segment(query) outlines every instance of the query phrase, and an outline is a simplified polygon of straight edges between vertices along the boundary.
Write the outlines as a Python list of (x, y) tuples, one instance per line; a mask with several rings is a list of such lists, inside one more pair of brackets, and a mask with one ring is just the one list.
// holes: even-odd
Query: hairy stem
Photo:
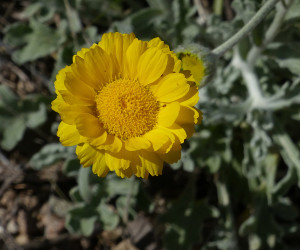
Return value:
[(230, 199), (230, 196), (228, 188), (226, 183), (222, 183), (221, 181), (217, 181), (216, 184), (218, 196), (218, 199), (221, 206), (226, 214), (225, 223), (226, 228), (230, 231), (231, 235), (230, 235), (232, 242), (230, 249), (235, 250), (239, 250), (238, 237), (235, 226), (235, 220)]
[(252, 67), (251, 67), (244, 61), (242, 59), (237, 50), (236, 49), (232, 62), (233, 66), (240, 70), (244, 80), (249, 93), (249, 95), (253, 102), (252, 105), (254, 107), (260, 107), (264, 102), (264, 98), (259, 85), (259, 80)]
[(235, 45), (257, 26), (271, 10), (276, 4), (279, 0), (268, 0), (258, 11), (246, 25), (233, 36), (225, 42), (213, 50), (212, 53), (216, 55), (218, 57), (222, 56), (226, 51), (230, 49)]
[(268, 44), (273, 41), (279, 30), (282, 24), (287, 11), (293, 0), (287, 0), (285, 7), (282, 3), (277, 5), (277, 10), (273, 20), (271, 24), (267, 30), (261, 46), (259, 47), (255, 46), (249, 51), (248, 55), (247, 60), (244, 61), (240, 56), (238, 51), (236, 50), (233, 57), (232, 64), (241, 71), (244, 80), (249, 93), (249, 97), (252, 101), (252, 108), (273, 109), (273, 110), (281, 106), (289, 103), (283, 100), (277, 101), (272, 101), (272, 98), (265, 98), (263, 94), (256, 74), (254, 70), (254, 65), (257, 59)]
[(269, 43), (273, 41), (275, 37), (278, 33), (283, 22), (285, 16), (289, 8), (293, 1), (294, 0), (288, 0), (284, 6), (283, 2), (277, 5), (277, 11), (275, 16), (270, 26), (266, 32), (266, 34), (261, 46), (257, 47), (256, 46), (252, 48), (249, 52), (247, 59), (247, 60), (250, 65), (254, 65), (257, 59), (261, 53)]
[(134, 176), (129, 180), (131, 181), (130, 186), (129, 192), (127, 194), (126, 198), (126, 202), (124, 210), (123, 219), (122, 217), (124, 224), (127, 224), (128, 223), (129, 211), (130, 207), (130, 203), (132, 198), (135, 182), (135, 178)]

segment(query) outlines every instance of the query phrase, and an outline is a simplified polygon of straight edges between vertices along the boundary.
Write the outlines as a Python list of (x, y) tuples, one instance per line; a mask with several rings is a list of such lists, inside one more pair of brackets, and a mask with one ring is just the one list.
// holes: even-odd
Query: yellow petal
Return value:
[(59, 90), (65, 90), (66, 88), (64, 84), (65, 77), (67, 72), (71, 72), (71, 67), (69, 66), (64, 67), (66, 68), (61, 69), (58, 73), (56, 77), (56, 80), (54, 84), (55, 85), (56, 93)]
[(62, 120), (66, 123), (71, 125), (74, 124), (75, 121), (77, 117), (83, 115), (87, 113), (92, 113), (92, 109), (90, 107), (84, 106), (80, 106), (74, 105), (72, 106), (64, 103), (60, 103), (60, 104), (58, 107), (58, 111), (60, 115)]
[(107, 149), (113, 152), (119, 152), (121, 149), (123, 145), (123, 143), (118, 137), (114, 136), (113, 137), (113, 143), (108, 146)]
[(116, 73), (115, 67), (112, 62), (108, 54), (99, 46), (94, 47), (84, 54), (84, 59), (78, 56), (75, 56), (74, 62), (71, 66), (73, 74), (79, 79), (96, 90), (100, 90), (105, 84), (112, 80)]
[(96, 160), (97, 154), (98, 156), (98, 151), (96, 150), (87, 143), (86, 143), (82, 145), (78, 145), (76, 149), (76, 153), (80, 162), (83, 166), (84, 167), (88, 167), (92, 165)]
[(164, 72), (163, 71), (162, 77), (166, 76), (166, 75), (174, 73), (174, 69), (175, 63), (174, 59), (171, 57), (172, 56), (168, 54), (167, 56), (168, 58), (167, 65)]
[(159, 149), (157, 152), (159, 154), (165, 154), (171, 151), (171, 150), (176, 151), (181, 150), (181, 143), (178, 137), (174, 135), (174, 134), (170, 132), (173, 135), (174, 139), (171, 144), (167, 144)]
[[(90, 48), (93, 48), (97, 46), (98, 45), (94, 43), (91, 47), (89, 48), (83, 48), (79, 51), (77, 52), (76, 56), (78, 56), (82, 58), (84, 58), (84, 56), (86, 53), (87, 52), (91, 49)], [(75, 56), (73, 56), (73, 63), (75, 60)]]
[(174, 143), (175, 139), (174, 135), (169, 131), (161, 127), (156, 128), (158, 129), (154, 129), (145, 134), (144, 137), (148, 139), (151, 143), (153, 147), (153, 150), (156, 151), (160, 149), (165, 153), (169, 150), (173, 143)]
[(59, 92), (62, 98), (67, 104), (72, 105), (90, 106), (94, 106), (95, 105), (95, 101), (93, 97), (93, 99), (87, 99), (81, 98), (70, 93), (69, 91), (65, 90), (60, 90)]
[(81, 141), (81, 137), (77, 130), (75, 125), (70, 125), (63, 122), (61, 122), (58, 127), (57, 135), (60, 139), (60, 142), (65, 146), (71, 146), (79, 144)]
[(135, 36), (133, 33), (129, 34), (122, 34), (118, 32), (114, 32), (116, 33), (107, 33), (103, 35), (101, 41), (99, 42), (99, 46), (101, 46), (112, 58), (112, 60), (115, 64), (117, 68), (118, 73), (123, 74), (124, 68), (125, 63), (124, 62), (126, 54), (126, 51), (132, 42), (135, 38)]
[[(180, 143), (183, 143), (186, 138), (187, 138), (187, 134), (185, 130), (182, 126), (186, 126), (185, 125), (181, 125), (179, 126), (178, 124), (174, 123), (173, 125), (168, 128), (167, 129), (178, 137), (180, 141)], [(194, 125), (191, 126), (194, 127)]]
[(137, 166), (135, 175), (140, 178), (148, 179), (149, 173), (146, 169), (147, 168), (142, 167), (138, 167)]
[(116, 75), (117, 74), (115, 66), (110, 57), (110, 55), (99, 46), (96, 46), (96, 47), (92, 49), (87, 53), (86, 52), (85, 58), (86, 64), (89, 70), (92, 72), (95, 79), (98, 84), (97, 86), (101, 85), (107, 83), (113, 79)]
[(97, 137), (102, 135), (104, 131), (104, 129), (102, 128), (98, 119), (92, 115), (85, 113), (87, 114), (82, 114), (77, 117), (75, 121), (76, 126), (80, 134), (87, 137)]
[(163, 162), (163, 161), (157, 154), (153, 153), (143, 150), (142, 149), (139, 153), (139, 157), (141, 161), (142, 167), (143, 167), (153, 176), (157, 176), (162, 174)]
[(129, 178), (134, 174), (135, 174), (134, 168), (130, 167), (126, 169), (117, 169), (116, 168), (115, 173), (122, 178), (127, 177), (125, 178)]
[(183, 143), (185, 139), (191, 138), (195, 131), (195, 129), (194, 124), (181, 124), (179, 125), (175, 123), (170, 127), (165, 129), (168, 129), (178, 137), (180, 141), (180, 143)]
[(51, 102), (51, 109), (58, 113), (59, 113), (59, 106), (60, 106), (65, 103), (64, 102), (64, 101), (61, 95), (59, 94), (58, 94), (56, 99)]
[(158, 124), (161, 126), (170, 127), (176, 120), (178, 116), (180, 109), (180, 104), (177, 102), (173, 102), (169, 104), (164, 105), (166, 106), (164, 108), (163, 106), (159, 112), (158, 119)]
[(185, 70), (189, 70), (192, 74), (194, 80), (198, 86), (200, 85), (202, 80), (205, 75), (205, 68), (204, 63), (201, 59), (196, 56), (192, 54), (187, 54), (181, 58), (182, 62), (182, 69)]
[(164, 43), (159, 37), (155, 37), (157, 38), (154, 38), (148, 42), (148, 47), (155, 47), (161, 49), (165, 48), (169, 49), (169, 46)]
[(160, 50), (156, 48), (148, 48), (142, 55), (138, 63), (138, 78), (141, 83), (145, 85), (149, 84), (156, 81), (163, 73), (164, 72), (167, 65), (168, 60), (168, 56), (165, 54)]
[(180, 125), (185, 132), (187, 140), (188, 139), (192, 137), (192, 136), (195, 132), (195, 128), (194, 124), (182, 124)]
[(110, 54), (114, 54), (118, 52), (119, 52), (119, 55), (117, 56), (120, 56), (120, 52), (124, 49), (126, 50), (131, 43), (135, 38), (135, 37), (134, 33), (126, 34), (122, 34), (118, 32), (113, 32), (115, 33), (107, 33), (103, 34), (103, 35), (100, 42), (99, 41), (99, 46), (101, 46), (104, 50), (109, 52)]
[(183, 105), (190, 106), (194, 106), (198, 103), (199, 99), (199, 95), (198, 88), (197, 89), (196, 85), (192, 85), (194, 86), (191, 86), (188, 93), (183, 97), (177, 100), (179, 102)]
[(147, 139), (143, 137), (133, 137), (135, 138), (130, 138), (125, 141), (125, 148), (130, 151), (134, 151), (142, 149), (147, 149), (151, 147), (151, 144), (148, 139)]
[(180, 72), (181, 68), (181, 62), (176, 56), (174, 68), (174, 72)]
[[(199, 119), (201, 112), (201, 111), (193, 107), (188, 106), (180, 105), (180, 111), (178, 117), (176, 121), (176, 123), (181, 124), (197, 124), (199, 123)], [(202, 115), (201, 116), (202, 118)], [(201, 122), (201, 119), (200, 120)]]
[(134, 152), (127, 151), (127, 150), (123, 148), (120, 152), (115, 153), (109, 152), (107, 152), (105, 156), (106, 158), (106, 163), (110, 170), (114, 170), (118, 176), (122, 177), (122, 178), (126, 177), (128, 178), (130, 177), (137, 172), (137, 167), (138, 163), (140, 165), (141, 163), (136, 153)]
[(70, 72), (68, 72), (66, 73), (65, 82), (65, 86), (68, 91), (74, 95), (84, 100), (89, 100), (94, 101), (96, 93), (92, 88), (79, 79), (74, 76), (75, 75)]
[(127, 64), (126, 65), (127, 77), (131, 79), (137, 79), (137, 68), (138, 62), (141, 56), (145, 51), (147, 47), (147, 42), (146, 42), (136, 39), (135, 38), (128, 48), (126, 52), (126, 59)]
[(91, 138), (89, 139), (89, 143), (93, 146), (97, 148), (101, 146), (106, 142), (107, 138), (107, 133), (104, 129), (103, 132), (103, 133), (97, 137), (95, 138)]
[(106, 165), (105, 158), (105, 153), (100, 151), (99, 151), (96, 159), (94, 163), (93, 164), (92, 169), (93, 173), (98, 175), (100, 177), (105, 177), (109, 171), (109, 169)]
[(119, 152), (121, 149), (123, 145), (123, 142), (117, 137), (113, 135), (109, 134), (107, 134), (107, 138), (103, 145), (99, 145), (98, 148), (100, 149), (104, 149), (113, 152)]
[(155, 96), (157, 96), (158, 100), (162, 102), (171, 102), (179, 99), (186, 95), (188, 93), (190, 86), (187, 82), (187, 81), (184, 75), (180, 73), (171, 73), (173, 74), (169, 74), (160, 80), (157, 87), (154, 91)]
[(163, 52), (170, 55), (173, 59), (174, 63), (172, 72), (179, 72), (181, 68), (181, 61), (179, 60), (174, 52), (170, 50), (169, 46), (162, 41), (159, 37), (156, 37), (148, 42), (148, 47), (155, 47), (161, 49), (162, 49)]
[(119, 153), (106, 152), (105, 156), (105, 160), (106, 164), (110, 170), (121, 169), (127, 169), (130, 165), (130, 160), (126, 151), (126, 150), (123, 149), (118, 152)]

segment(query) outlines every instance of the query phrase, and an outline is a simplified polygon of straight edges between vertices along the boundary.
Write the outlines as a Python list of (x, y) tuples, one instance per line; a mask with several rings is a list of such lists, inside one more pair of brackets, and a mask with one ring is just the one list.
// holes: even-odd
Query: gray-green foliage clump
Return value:
[[(157, 212), (157, 203), (149, 189), (153, 188), (153, 178), (145, 182), (136, 179), (124, 180), (111, 176), (102, 180), (91, 174), (90, 169), (82, 169), (72, 150), (65, 150), (57, 144), (48, 144), (31, 159), (32, 166), (38, 169), (63, 160), (65, 175), (77, 177), (77, 185), (70, 190), (70, 196), (74, 205), (70, 210), (66, 219), (66, 228), (72, 233), (80, 233), (86, 236), (91, 235), (98, 224), (102, 230), (110, 230), (127, 222), (143, 211), (164, 227), (161, 237), (161, 243), (165, 249), (190, 249), (194, 247), (204, 249), (300, 249), (299, 199), (300, 173), (300, 136), (299, 132), (300, 112), (300, 0), (284, 0), (278, 2), (275, 9), (247, 36), (215, 63), (215, 76), (210, 83), (200, 90), (200, 101), (198, 106), (203, 112), (204, 118), (195, 135), (186, 143), (180, 161), (172, 166), (172, 177), (164, 177), (172, 195), (164, 196), (164, 185), (154, 194), (165, 199), (164, 212)], [(99, 40), (100, 34), (106, 31), (133, 32), (141, 39), (149, 39), (158, 35), (174, 49), (183, 44), (197, 43), (213, 49), (243, 27), (265, 1), (233, 0), (230, 9), (224, 1), (214, 0), (210, 11), (188, 0), (149, 0), (145, 2), (125, 1), (89, 1), (85, 0), (69, 1), (46, 1), (38, 0), (31, 3), (24, 12), (29, 18), (29, 22), (16, 23), (7, 27), (4, 42), (16, 48), (12, 58), (20, 65), (49, 55), (56, 59), (53, 76), (65, 65), (71, 62), (71, 56), (79, 49)], [(0, 123), (2, 137), (1, 147), (10, 151), (21, 139), (26, 127), (35, 128), (45, 122), (45, 105), (51, 105), (46, 101), (37, 99), (29, 110), (22, 109), (28, 100), (20, 100), (1, 85), (0, 94), (4, 93), (0, 103), (0, 120), (6, 122), (11, 121), (13, 125), (9, 128)], [(181, 190), (174, 195), (170, 188), (184, 178)], [(8, 105), (19, 114), (13, 118), (10, 110), (5, 110)], [(17, 132), (12, 139), (6, 135), (13, 129)], [(59, 15), (60, 21), (55, 23), (54, 15)], [(31, 122), (35, 115), (38, 122)], [(170, 169), (163, 174), (168, 175)]]

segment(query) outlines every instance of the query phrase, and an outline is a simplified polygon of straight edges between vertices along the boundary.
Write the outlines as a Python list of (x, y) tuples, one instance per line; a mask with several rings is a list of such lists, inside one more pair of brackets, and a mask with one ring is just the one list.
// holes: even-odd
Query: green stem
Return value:
[(225, 224), (226, 229), (232, 234), (230, 236), (233, 244), (232, 244), (230, 249), (236, 250), (239, 249), (238, 242), (238, 236), (235, 227), (235, 220), (230, 200), (230, 196), (228, 188), (226, 184), (227, 183), (223, 183), (219, 180), (216, 184), (218, 196), (218, 199), (220, 204), (223, 208), (225, 213), (226, 213)]
[(246, 25), (233, 36), (225, 42), (213, 50), (212, 53), (216, 55), (218, 57), (222, 56), (226, 51), (230, 49), (254, 29), (265, 17), (273, 8), (279, 0), (268, 0), (258, 11)]
[(235, 68), (239, 69), (245, 82), (246, 86), (248, 90), (249, 96), (250, 97), (252, 101), (251, 105), (253, 108), (257, 108), (262, 106), (265, 102), (260, 86), (259, 80), (252, 67), (249, 66), (241, 57), (237, 49), (233, 50), (235, 52), (233, 57), (232, 64)]
[(222, 14), (223, 4), (223, 0), (216, 0), (215, 2), (214, 0), (213, 10), (214, 8), (214, 13), (217, 15), (221, 16)]
[(277, 5), (277, 11), (273, 20), (270, 26), (266, 32), (266, 34), (261, 46), (257, 47), (256, 46), (252, 48), (249, 52), (247, 59), (248, 65), (253, 66), (257, 59), (260, 55), (263, 50), (265, 49), (268, 44), (272, 42), (276, 35), (277, 35), (284, 20), (284, 18), (291, 4), (292, 4), (293, 0), (287, 0), (287, 1), (284, 6), (284, 1), (281, 1), (281, 3)]
[(130, 186), (130, 188), (127, 194), (126, 199), (126, 204), (124, 210), (123, 218), (122, 218), (125, 225), (128, 223), (129, 211), (130, 207), (130, 203), (132, 198), (135, 182), (135, 176), (134, 176), (129, 180), (131, 181)]

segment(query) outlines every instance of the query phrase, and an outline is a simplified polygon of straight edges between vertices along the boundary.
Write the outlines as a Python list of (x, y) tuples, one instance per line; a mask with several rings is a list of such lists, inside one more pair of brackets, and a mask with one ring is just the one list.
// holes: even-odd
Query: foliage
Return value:
[(46, 104), (50, 102), (48, 102), (48, 98), (44, 96), (38, 95), (27, 96), (24, 100), (18, 99), (16, 95), (5, 85), (0, 85), (0, 132), (2, 136), (1, 147), (6, 150), (10, 150), (14, 148), (18, 142), (22, 139), (26, 128), (34, 129), (38, 127), (44, 123), (47, 119), (46, 110)]
[[(155, 186), (153, 178), (145, 182), (135, 179), (123, 180), (111, 175), (104, 179), (100, 179), (91, 173), (90, 168), (82, 168), (74, 154), (74, 150), (49, 141), (31, 158), (30, 165), (38, 170), (59, 161), (64, 162), (64, 174), (76, 179), (78, 184), (69, 191), (73, 205), (66, 219), (66, 228), (72, 233), (78, 233), (87, 236), (100, 229), (111, 230), (132, 220), (141, 211), (153, 217), (158, 224), (163, 225), (162, 243), (165, 249), (190, 249), (195, 246), (205, 249), (298, 249), (300, 245), (299, 236), (300, 230), (299, 211), (300, 161), (299, 111), (300, 97), (300, 56), (299, 49), (300, 0), (280, 2), (275, 10), (231, 51), (227, 52), (216, 64), (215, 75), (211, 83), (201, 89), (199, 107), (204, 113), (203, 124), (197, 128), (197, 132), (184, 146), (181, 160), (165, 171), (174, 173), (169, 178), (168, 185), (176, 186), (182, 177), (187, 178), (181, 192), (164, 197), (163, 190), (149, 192)], [(141, 40), (159, 36), (174, 48), (181, 44), (198, 43), (213, 49), (240, 29), (257, 11), (264, 1), (234, 0), (231, 5), (235, 17), (231, 20), (225, 20), (220, 14), (220, 6), (225, 8), (223, 1), (213, 0), (215, 12), (203, 17), (199, 23), (197, 7), (189, 0), (163, 0), (133, 1), (128, 0), (100, 1), (83, 0), (57, 1), (36, 0), (31, 2), (23, 12), (28, 22), (15, 22), (6, 28), (4, 42), (13, 49), (12, 59), (18, 64), (28, 64), (40, 58), (54, 58), (56, 62), (49, 83), (49, 94), (53, 91), (53, 80), (59, 69), (70, 63), (77, 50), (98, 41), (101, 33), (108, 31), (134, 32)], [(40, 94), (29, 96), (23, 99), (14, 94), (8, 87), (0, 85), (0, 124), (1, 148), (10, 152), (21, 141), (26, 129), (39, 129), (44, 122), (55, 123), (47, 113), (51, 97)], [(163, 197), (166, 204), (162, 214), (158, 213), (155, 195)]]

